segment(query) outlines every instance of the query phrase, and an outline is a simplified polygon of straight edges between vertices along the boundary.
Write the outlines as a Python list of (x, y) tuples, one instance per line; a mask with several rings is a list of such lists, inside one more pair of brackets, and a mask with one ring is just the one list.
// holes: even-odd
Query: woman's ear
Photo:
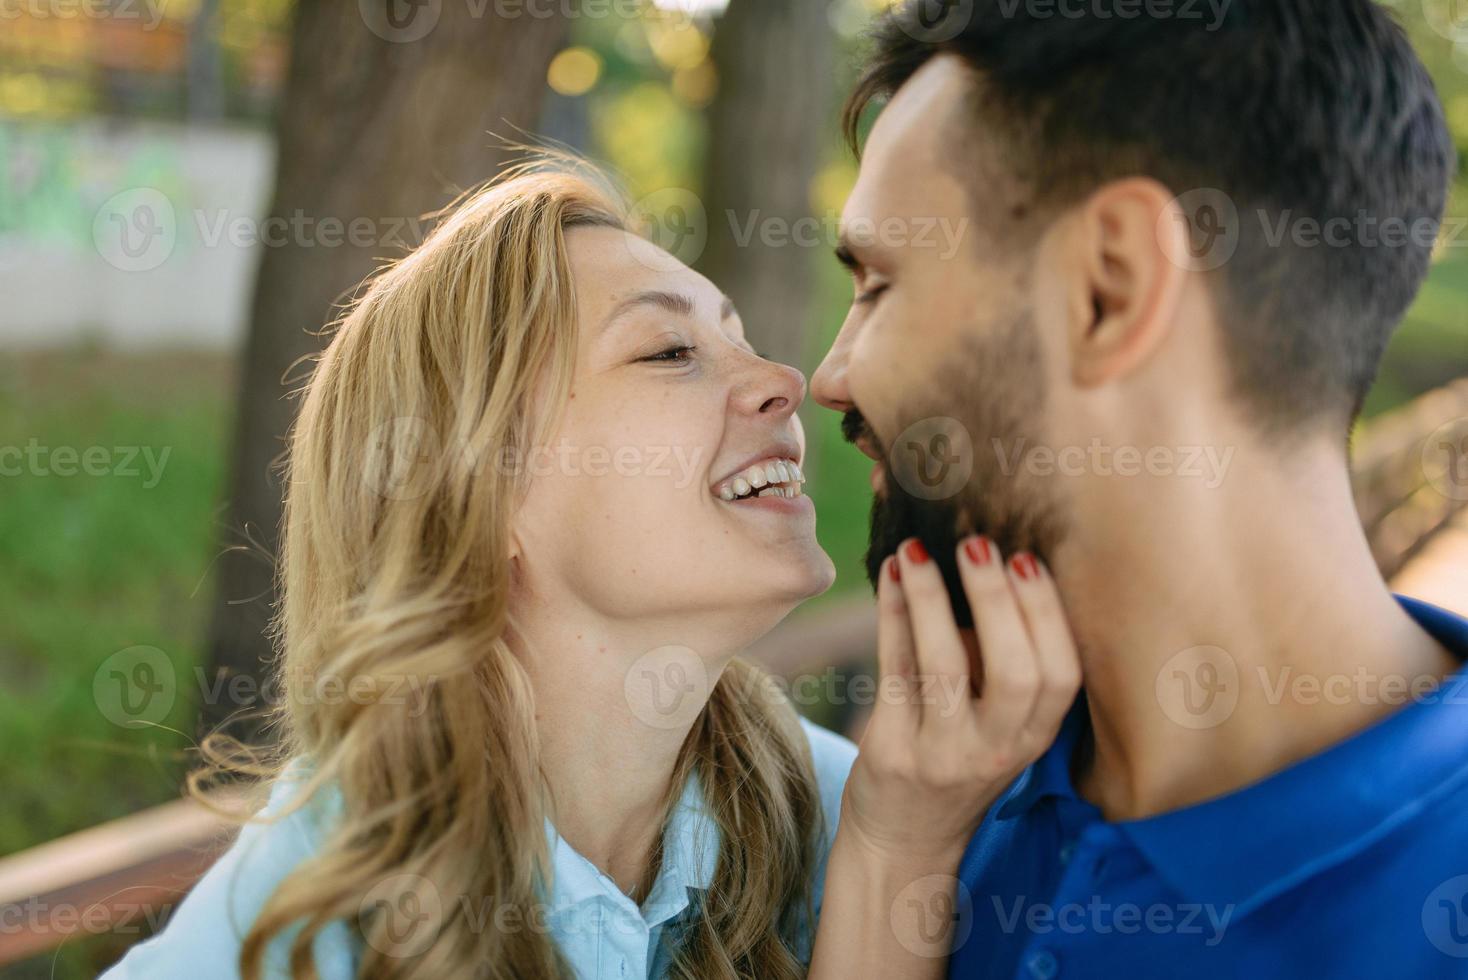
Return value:
[(507, 555), (512, 574), (518, 573), (520, 561), (525, 552), (518, 517), (511, 519), (508, 530)]
[(1074, 383), (1083, 388), (1099, 386), (1131, 373), (1157, 349), (1173, 327), (1189, 268), (1177, 260), (1190, 254), (1187, 222), (1173, 195), (1163, 184), (1149, 178), (1131, 178), (1104, 185), (1081, 206), (1074, 228), (1077, 269), (1071, 280), (1072, 298), (1068, 343)]

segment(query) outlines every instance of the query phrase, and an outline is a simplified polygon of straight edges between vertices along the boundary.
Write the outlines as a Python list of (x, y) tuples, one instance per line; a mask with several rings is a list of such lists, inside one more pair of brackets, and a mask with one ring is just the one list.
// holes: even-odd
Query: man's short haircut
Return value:
[[(1425, 279), (1457, 157), (1434, 86), (1399, 25), (1372, 0), (1230, 0), (1216, 17), (1212, 5), (1102, 0), (915, 0), (884, 14), (873, 31), (874, 51), (845, 111), (846, 134), (854, 149), (865, 107), (894, 92), (935, 54), (955, 54), (977, 72), (968, 120), (987, 134), (1027, 197), (1005, 210), (1037, 217), (1077, 202), (1108, 181), (1147, 175), (1169, 187), (1193, 219), (1195, 245), (1219, 219), (1235, 221), (1238, 246), (1218, 271), (1215, 288), (1234, 387), (1258, 423), (1281, 436), (1308, 430), (1343, 431), (1359, 413), (1389, 339)], [(954, 134), (955, 167), (965, 167), (972, 139)]]

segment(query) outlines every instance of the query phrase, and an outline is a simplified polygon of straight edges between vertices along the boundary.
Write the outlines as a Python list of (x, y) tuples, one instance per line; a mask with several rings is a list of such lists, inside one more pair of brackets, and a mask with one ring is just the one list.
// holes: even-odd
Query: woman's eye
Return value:
[(874, 301), (889, 288), (887, 284), (881, 284), (870, 288), (862, 292), (857, 295), (854, 302), (858, 304), (868, 304)]
[(696, 348), (694, 346), (680, 345), (640, 359), (643, 362), (672, 363), (676, 364), (688, 361), (687, 355), (691, 354)]

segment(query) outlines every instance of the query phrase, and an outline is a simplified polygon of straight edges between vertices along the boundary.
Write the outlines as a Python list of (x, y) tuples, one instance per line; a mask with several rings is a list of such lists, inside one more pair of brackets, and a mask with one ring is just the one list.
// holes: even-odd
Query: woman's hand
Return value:
[(1033, 555), (1018, 554), (1006, 562), (990, 540), (974, 537), (959, 545), (958, 566), (975, 623), (974, 633), (959, 631), (939, 568), (914, 539), (884, 563), (878, 589), (880, 691), (844, 791), (840, 821), (831, 852), (810, 972), (811, 980), (845, 980), (853, 975), (881, 976), (889, 980), (936, 980), (944, 974), (952, 943), (962, 941), (960, 900), (955, 872), (968, 842), (989, 808), (1016, 776), (1051, 745), (1081, 683), (1079, 661), (1052, 578)]
[(1021, 771), (1050, 747), (1081, 683), (1079, 660), (1052, 577), (1035, 556), (1022, 552), (1006, 561), (991, 540), (973, 536), (959, 545), (957, 563), (975, 624), (975, 635), (959, 632), (940, 570), (917, 539), (908, 540), (884, 565), (878, 589), (880, 691), (845, 790), (840, 828), (873, 857), (907, 863), (956, 862), (990, 806)]

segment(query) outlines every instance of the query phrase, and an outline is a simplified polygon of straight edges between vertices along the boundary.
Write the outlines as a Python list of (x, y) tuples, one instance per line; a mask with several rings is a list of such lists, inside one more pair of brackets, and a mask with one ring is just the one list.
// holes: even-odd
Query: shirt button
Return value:
[(1060, 847), (1058, 856), (1059, 860), (1062, 864), (1068, 864), (1073, 856), (1075, 848), (1074, 842), (1067, 842)]
[(1038, 980), (1053, 980), (1058, 974), (1058, 962), (1054, 954), (1048, 950), (1041, 949), (1031, 955), (1026, 963), (1031, 976)]

